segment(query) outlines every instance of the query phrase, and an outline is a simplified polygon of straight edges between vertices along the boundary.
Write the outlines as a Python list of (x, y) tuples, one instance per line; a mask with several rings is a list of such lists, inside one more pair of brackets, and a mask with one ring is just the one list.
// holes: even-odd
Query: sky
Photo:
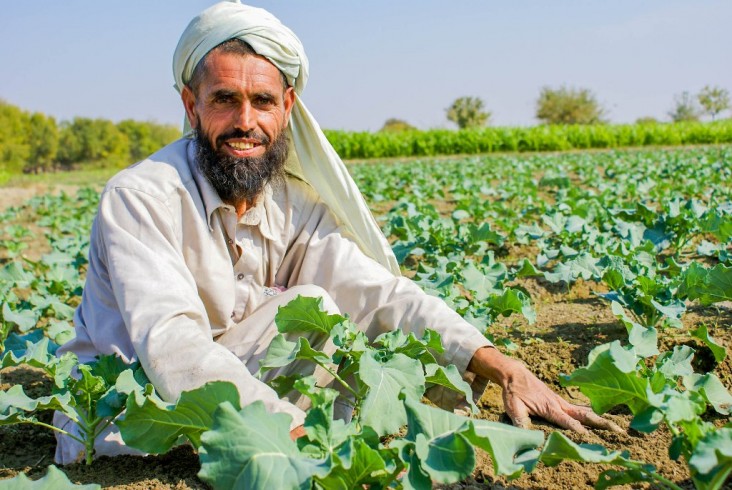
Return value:
[[(648, 116), (667, 121), (676, 96), (685, 91), (695, 94), (707, 84), (732, 90), (732, 3), (728, 0), (462, 0), (444, 1), (250, 0), (251, 4), (271, 11), (300, 37), (310, 61), (310, 77), (302, 99), (323, 128), (375, 132), (390, 118), (400, 118), (421, 129), (454, 127), (446, 118), (446, 108), (459, 96), (481, 97), (490, 113), (492, 126), (535, 126), (535, 104), (542, 87), (558, 88), (562, 86), (590, 89), (605, 109), (610, 122), (624, 123)], [(170, 61), (180, 35), (190, 19), (214, 2), (203, 0), (127, 0), (123, 1), (59, 0), (5, 1), (0, 6), (0, 99), (30, 111), (40, 111), (66, 121), (76, 116), (120, 120), (131, 118), (179, 125), (182, 120), (182, 105), (174, 88)]]

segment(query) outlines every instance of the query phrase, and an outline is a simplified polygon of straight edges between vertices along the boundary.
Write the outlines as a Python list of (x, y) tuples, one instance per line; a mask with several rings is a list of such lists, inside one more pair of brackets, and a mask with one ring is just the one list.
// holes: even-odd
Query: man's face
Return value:
[(280, 72), (272, 63), (260, 56), (245, 56), (214, 51), (207, 56), (205, 74), (195, 94), (186, 86), (181, 94), (191, 126), (206, 137), (217, 152), (236, 158), (258, 157), (263, 155), (269, 146), (286, 127), (295, 96), (292, 87), (283, 88)]
[(195, 94), (188, 86), (183, 89), (182, 96), (191, 126), (195, 129), (198, 146), (197, 164), (224, 201), (236, 205), (251, 201), (259, 194), (266, 183), (280, 175), (287, 155), (287, 141), (284, 133), (294, 99), (293, 88), (284, 88), (280, 72), (267, 60), (259, 56), (214, 52), (207, 55), (206, 70)]

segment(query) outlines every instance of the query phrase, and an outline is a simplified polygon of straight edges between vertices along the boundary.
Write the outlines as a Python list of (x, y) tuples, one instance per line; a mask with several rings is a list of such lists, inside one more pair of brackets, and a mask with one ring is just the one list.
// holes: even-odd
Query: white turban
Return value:
[(345, 166), (300, 98), (308, 77), (308, 61), (301, 42), (293, 32), (266, 10), (249, 6), (233, 1), (224, 1), (216, 4), (205, 10), (191, 21), (180, 38), (173, 60), (173, 71), (176, 82), (175, 86), (179, 93), (190, 80), (194, 69), (200, 60), (212, 49), (227, 40), (236, 38), (245, 41), (260, 55), (272, 62), (285, 76), (297, 95), (288, 126), (291, 149), (287, 165), (287, 171), (304, 179), (318, 192), (321, 198), (350, 231), (362, 251), (398, 276), (399, 267), (392, 251), (360, 192)]

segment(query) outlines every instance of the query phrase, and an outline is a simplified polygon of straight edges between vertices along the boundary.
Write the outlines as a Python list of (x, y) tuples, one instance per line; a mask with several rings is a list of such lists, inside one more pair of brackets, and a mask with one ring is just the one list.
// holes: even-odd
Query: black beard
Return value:
[(218, 136), (217, 141), (219, 148), (228, 138), (256, 138), (267, 148), (264, 154), (258, 157), (237, 158), (215, 149), (209, 140), (199, 131), (195, 131), (195, 140), (197, 144), (196, 159), (199, 168), (224, 202), (235, 205), (247, 202), (251, 203), (262, 191), (267, 183), (282, 180), (285, 174), (284, 169), (288, 154), (288, 140), (285, 130), (281, 131), (278, 137), (269, 145), (270, 140), (267, 136), (249, 131), (235, 130), (229, 134)]

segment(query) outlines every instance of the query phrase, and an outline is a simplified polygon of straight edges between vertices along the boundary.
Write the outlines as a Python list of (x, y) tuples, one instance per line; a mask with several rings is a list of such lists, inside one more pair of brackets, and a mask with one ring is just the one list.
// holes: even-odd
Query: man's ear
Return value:
[(192, 90), (191, 90), (186, 84), (181, 92), (181, 97), (186, 113), (189, 123), (192, 129), (197, 129), (198, 122), (195, 110), (196, 97)]
[(285, 128), (289, 121), (291, 111), (296, 99), (296, 94), (293, 87), (289, 87), (285, 90), (284, 95), (285, 121)]

